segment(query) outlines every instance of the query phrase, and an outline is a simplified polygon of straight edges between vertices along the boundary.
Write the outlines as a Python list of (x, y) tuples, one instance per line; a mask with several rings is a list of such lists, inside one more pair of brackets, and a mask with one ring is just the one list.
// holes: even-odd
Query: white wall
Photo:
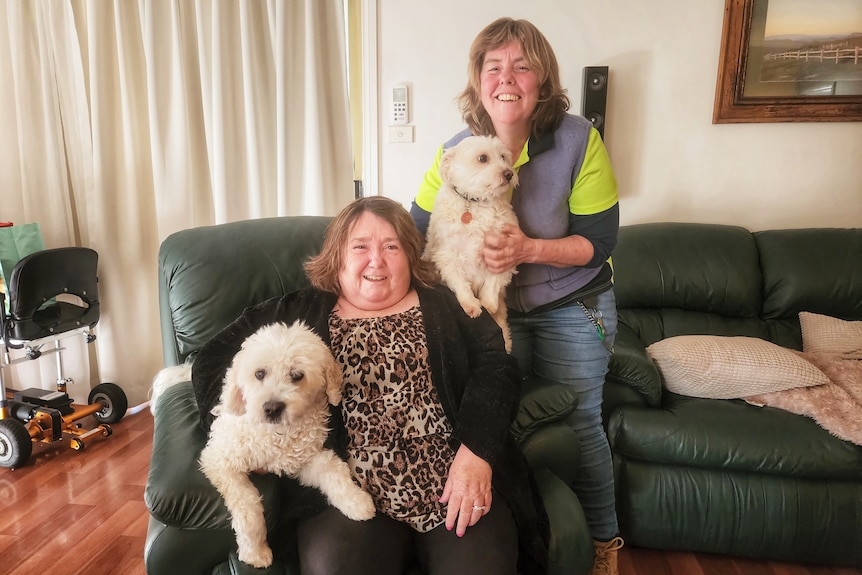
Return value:
[[(465, 85), (468, 48), (479, 30), (499, 16), (529, 19), (546, 35), (555, 49), (575, 112), (580, 112), (582, 67), (607, 64), (610, 68), (609, 97), (605, 138), (619, 182), (622, 224), (656, 221), (682, 221), (739, 224), (753, 230), (777, 228), (862, 226), (862, 122), (715, 125), (711, 123), (724, 8), (724, 1), (639, 0), (537, 0), (530, 2), (507, 0), (378, 0), (380, 115), (380, 193), (409, 205), (440, 144), (464, 126), (453, 100)], [(395, 83), (407, 83), (411, 90), (411, 123), (415, 128), (415, 143), (387, 143), (388, 94)]]

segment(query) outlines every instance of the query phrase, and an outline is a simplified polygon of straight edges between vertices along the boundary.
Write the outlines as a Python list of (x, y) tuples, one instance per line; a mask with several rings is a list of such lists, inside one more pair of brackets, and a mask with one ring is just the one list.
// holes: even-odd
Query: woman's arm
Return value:
[(616, 244), (619, 225), (619, 210), (616, 204), (609, 209), (597, 214), (586, 216), (571, 216), (572, 224), (570, 225), (573, 235), (557, 239), (536, 239), (527, 237), (518, 226), (505, 225), (499, 234), (489, 232), (485, 235), (482, 255), (486, 265), (492, 273), (501, 273), (523, 263), (545, 264), (557, 267), (598, 267), (607, 260)]
[(510, 427), (519, 402), (521, 376), (514, 359), (505, 350), (501, 330), (486, 311), (477, 319), (469, 318), (448, 290), (439, 288), (444, 295), (446, 307), (442, 324), (444, 355), (450, 364), (449, 376), (443, 385), (447, 390), (446, 397), (454, 398), (456, 403), (452, 417), (455, 439), (461, 443), (449, 471), (440, 502), (447, 505), (446, 527), (460, 536), (490, 510), (492, 503), (493, 466), (506, 445), (512, 441)]
[(557, 239), (544, 239), (528, 238), (517, 225), (505, 225), (499, 234), (491, 232), (485, 234), (482, 254), (485, 265), (493, 273), (500, 273), (514, 268), (522, 263), (546, 264), (557, 267), (584, 266), (594, 258), (594, 245), (584, 236), (569, 236)]
[(466, 315), (452, 292), (443, 285), (432, 288), (418, 288), (428, 343), (429, 364), (433, 383), (442, 406), (453, 427), (454, 438), (493, 466), (505, 441), (511, 440), (510, 425), (515, 416), (520, 396), (521, 375), (515, 359), (506, 352), (501, 329), (487, 312), (474, 319)]
[(433, 164), (425, 174), (417, 194), (411, 205), (410, 212), (421, 234), (426, 235), (430, 219), (430, 215), (433, 209), (437, 194), (442, 184), (442, 181), (439, 174), (439, 166), (443, 151), (443, 145), (438, 150)]
[(456, 438), (474, 453), (494, 465), (505, 442), (511, 438), (510, 425), (516, 413), (520, 395), (522, 377), (515, 359), (505, 351), (501, 329), (485, 310), (478, 318), (470, 318), (463, 311), (453, 295), (449, 303), (448, 316), (453, 318), (458, 337), (448, 337), (448, 353), (453, 356), (456, 345), (464, 356), (466, 365), (463, 379), (452, 383), (463, 387), (454, 424)]

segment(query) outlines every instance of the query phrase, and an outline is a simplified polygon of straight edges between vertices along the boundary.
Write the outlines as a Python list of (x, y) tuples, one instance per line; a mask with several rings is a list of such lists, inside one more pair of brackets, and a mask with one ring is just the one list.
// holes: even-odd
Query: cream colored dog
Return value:
[(436, 265), (442, 280), (455, 294), (461, 306), (470, 317), (479, 317), (482, 306), (492, 315), (502, 330), (507, 351), (511, 351), (511, 338), (507, 323), (505, 288), (511, 281), (515, 269), (500, 273), (492, 273), (485, 267), (481, 253), (485, 234), (491, 231), (500, 232), (504, 223), (517, 225), (518, 221), (508, 197), (509, 188), (517, 185), (518, 181), (512, 167), (511, 153), (497, 137), (471, 136), (444, 152), (440, 163), (439, 172), (443, 183), (437, 195), (427, 231), (427, 242), (423, 257)]
[(268, 544), (261, 496), (249, 478), (249, 472), (259, 470), (296, 477), (304, 485), (316, 487), (346, 516), (355, 520), (368, 520), (376, 514), (372, 498), (353, 481), (347, 464), (332, 451), (323, 447), (328, 432), (329, 404), (337, 405), (341, 402), (342, 373), (325, 344), (300, 321), (290, 325), (274, 324), (263, 327), (246, 340), (226, 373), (224, 386), (207, 443), (199, 458), (202, 471), (222, 495), (232, 518), (231, 524), (237, 538), (239, 559), (259, 569), (272, 564), (272, 552)]

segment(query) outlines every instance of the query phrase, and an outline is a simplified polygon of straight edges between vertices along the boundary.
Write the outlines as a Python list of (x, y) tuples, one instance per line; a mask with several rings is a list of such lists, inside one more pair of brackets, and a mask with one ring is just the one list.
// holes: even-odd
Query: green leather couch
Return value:
[(620, 323), (605, 393), (605, 416), (614, 457), (619, 520), (627, 545), (670, 550), (691, 550), (808, 563), (862, 567), (862, 447), (834, 438), (811, 419), (773, 408), (759, 408), (738, 400), (694, 399), (663, 390), (660, 375), (644, 347), (670, 336), (698, 334), (757, 337), (800, 351), (802, 343), (798, 312), (807, 311), (848, 320), (862, 320), (862, 229), (812, 229), (751, 232), (737, 226), (661, 223), (623, 227), (613, 258)]
[[(179, 365), (195, 355), (202, 345), (250, 305), (307, 285), (302, 263), (320, 249), (328, 219), (320, 217), (286, 217), (254, 220), (186, 230), (172, 235), (163, 242), (159, 255), (159, 289), (164, 365)], [(144, 497), (150, 516), (144, 556), (148, 575), (201, 575), (261, 573), (237, 561), (229, 517), (220, 497), (198, 469), (197, 458), (207, 439), (199, 424), (199, 414), (189, 382), (172, 387), (159, 398), (155, 419), (152, 458)], [(529, 379), (525, 384), (520, 409), (512, 429), (534, 470), (551, 523), (551, 575), (570, 575), (590, 572), (593, 560), (592, 542), (579, 502), (568, 486), (578, 467), (580, 452), (572, 430), (558, 421), (573, 409), (575, 399), (566, 387)], [(254, 478), (264, 500), (269, 527), (273, 528), (289, 499), (276, 476), (268, 475)], [(282, 536), (277, 547), (288, 550), (285, 559), (264, 572), (268, 574), (298, 574), (289, 529), (277, 529)]]

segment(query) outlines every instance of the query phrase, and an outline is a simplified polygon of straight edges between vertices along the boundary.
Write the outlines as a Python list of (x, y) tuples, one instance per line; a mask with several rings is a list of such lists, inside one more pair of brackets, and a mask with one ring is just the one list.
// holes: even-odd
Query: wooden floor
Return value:
[[(152, 416), (144, 409), (113, 425), (113, 436), (89, 440), (83, 452), (72, 451), (65, 440), (48, 445), (35, 445), (33, 456), (27, 465), (15, 470), (0, 469), (0, 575), (31, 575), (37, 573), (64, 575), (144, 575), (143, 552), (148, 515), (142, 500), (151, 450)], [(705, 554), (666, 552), (626, 547), (619, 554), (620, 575), (862, 575), (860, 570), (809, 566), (751, 560)]]
[[(0, 468), (0, 575), (32, 575), (40, 573), (63, 575), (144, 575), (143, 550), (147, 525), (147, 511), (142, 499), (152, 446), (152, 416), (145, 410), (112, 425), (113, 435), (107, 439), (98, 435), (87, 440), (86, 448), (79, 452), (70, 449), (66, 439), (50, 444), (34, 444), (34, 453), (27, 465), (14, 470)], [(91, 418), (80, 420), (85, 426), (94, 424)]]

